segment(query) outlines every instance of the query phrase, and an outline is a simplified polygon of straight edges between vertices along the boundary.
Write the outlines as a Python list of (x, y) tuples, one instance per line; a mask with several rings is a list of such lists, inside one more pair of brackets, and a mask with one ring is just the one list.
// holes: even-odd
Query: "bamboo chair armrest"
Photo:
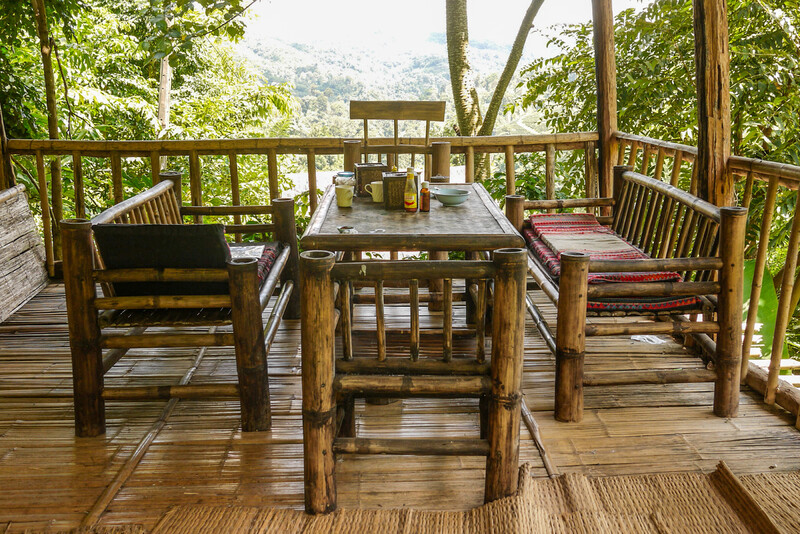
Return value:
[(263, 311), (266, 307), (279, 281), (284, 268), (286, 266), (291, 250), (289, 246), (284, 244), (280, 253), (273, 264), (268, 275), (259, 292), (259, 297), (260, 309)]

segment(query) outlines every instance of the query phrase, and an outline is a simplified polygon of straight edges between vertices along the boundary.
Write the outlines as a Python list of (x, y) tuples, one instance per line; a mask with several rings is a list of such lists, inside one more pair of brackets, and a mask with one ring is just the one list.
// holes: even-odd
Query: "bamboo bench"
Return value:
[[(305, 484), (305, 503), (307, 513), (328, 513), (336, 508), (335, 454), (465, 455), (486, 456), (485, 498), (487, 502), (514, 494), (517, 490), (525, 298), (525, 253), (523, 249), (497, 249), (493, 261), (402, 261), (334, 262), (334, 253), (323, 251), (302, 252), (300, 262), (302, 285), (302, 371)], [(479, 397), (481, 437), (472, 439), (377, 439), (356, 437), (354, 411), (354, 398), (447, 397)], [(403, 280), (410, 291), (409, 354), (386, 354), (383, 284)], [(353, 327), (350, 284), (356, 282), (375, 284), (376, 323), (378, 338), (378, 357), (354, 350), (349, 340)], [(482, 288), (475, 330), (475, 349), (465, 340), (454, 356), (452, 279), (467, 280)], [(442, 329), (432, 328), (433, 335), (442, 334), (442, 347), (426, 346), (425, 356), (420, 356), (419, 281), (432, 278), (443, 278), (445, 287)], [(491, 324), (491, 362), (487, 362), (483, 348), (485, 339), (487, 285), (493, 283), (495, 304)], [(337, 324), (342, 337), (342, 351), (337, 359), (334, 350)]]
[[(621, 260), (591, 259), (588, 254), (564, 251), (560, 257), (560, 276), (556, 280), (529, 248), (528, 270), (535, 283), (557, 307), (558, 317), (555, 336), (532, 301), (528, 299), (528, 308), (556, 360), (555, 419), (577, 423), (583, 417), (583, 386), (659, 383), (715, 382), (713, 412), (720, 417), (734, 417), (738, 411), (741, 346), (743, 252), (746, 212), (744, 208), (719, 208), (661, 181), (633, 172), (630, 167), (614, 167), (614, 198), (601, 198), (531, 201), (515, 195), (506, 196), (506, 212), (513, 225), (522, 233), (530, 224), (524, 217), (525, 210), (546, 210), (576, 208), (602, 209), (612, 213), (598, 218), (619, 236), (646, 254), (650, 258)], [(586, 336), (665, 334), (691, 336), (709, 360), (713, 360), (713, 370), (653, 370), (610, 372), (583, 375)], [(616, 315), (647, 315), (660, 320), (593, 324), (586, 323), (588, 305), (592, 300), (608, 298), (635, 300), (642, 297), (660, 298), (695, 297), (704, 305), (693, 311), (616, 313)], [(623, 282), (588, 284), (589, 273), (651, 273), (673, 271), (680, 275), (680, 282)]]
[[(271, 424), (266, 357), (283, 315), (292, 318), (299, 317), (299, 294), (295, 290), (299, 270), (293, 199), (277, 199), (269, 206), (180, 206), (173, 181), (165, 180), (151, 188), (106, 210), (91, 220), (75, 219), (62, 221), (65, 288), (72, 357), (76, 436), (96, 436), (105, 433), (105, 401), (112, 400), (239, 398), (241, 405), (243, 431), (268, 430)], [(236, 216), (236, 221), (249, 214), (271, 215), (273, 223), (220, 225), (210, 231), (219, 235), (218, 249), (227, 248), (223, 234), (272, 233), (278, 243), (269, 252), (276, 251), (271, 266), (264, 264), (260, 273), (257, 258), (232, 258), (223, 252), (219, 267), (207, 268), (162, 266), (105, 268), (98, 230), (140, 231), (132, 226), (118, 228), (117, 225), (159, 225), (150, 229), (139, 227), (147, 239), (147, 232), (159, 230), (181, 234), (189, 231), (210, 229), (182, 223), (184, 216), (193, 216), (197, 222), (204, 216)], [(178, 385), (139, 386), (106, 386), (103, 377), (131, 348), (162, 347), (204, 347), (209, 346), (235, 346), (238, 383), (189, 385), (191, 370)], [(281, 290), (264, 328), (262, 313), (280, 284)], [(134, 250), (149, 263), (153, 250)], [(172, 332), (163, 330), (199, 326), (207, 328)], [(145, 333), (150, 327), (161, 327), (157, 333)], [(102, 296), (97, 295), (97, 283), (102, 287)], [(231, 243), (231, 251), (241, 244)]]

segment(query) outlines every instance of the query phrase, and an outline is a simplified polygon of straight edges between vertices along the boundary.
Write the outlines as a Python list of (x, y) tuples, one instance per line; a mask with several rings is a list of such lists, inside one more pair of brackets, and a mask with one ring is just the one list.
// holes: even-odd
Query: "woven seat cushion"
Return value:
[(270, 272), (274, 263), (281, 251), (282, 245), (277, 242), (267, 242), (263, 243), (230, 243), (229, 246), (234, 257), (240, 257), (242, 254), (236, 254), (237, 249), (250, 249), (255, 246), (258, 247), (263, 246), (263, 249), (258, 260), (258, 269), (259, 287), (263, 284)]
[[(575, 214), (538, 214), (530, 216), (531, 228), (524, 230), (523, 234), (529, 247), (554, 280), (558, 280), (561, 271), (560, 256), (563, 251), (587, 253), (593, 259), (625, 260), (648, 259), (648, 255), (622, 238), (606, 227), (601, 226), (592, 214), (577, 213)], [(645, 312), (674, 311), (695, 309), (702, 303), (697, 297), (659, 298), (638, 297), (634, 299), (601, 299), (589, 301), (587, 309), (601, 311)], [(630, 273), (588, 273), (589, 284), (629, 282), (681, 282), (681, 276), (676, 272), (634, 272)]]

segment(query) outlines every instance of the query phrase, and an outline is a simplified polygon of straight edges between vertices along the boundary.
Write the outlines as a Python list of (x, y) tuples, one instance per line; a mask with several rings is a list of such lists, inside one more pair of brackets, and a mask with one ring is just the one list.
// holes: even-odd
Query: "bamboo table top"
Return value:
[[(335, 201), (335, 191), (332, 185), (327, 189), (317, 210), (300, 242), (305, 250), (317, 249), (339, 251), (375, 250), (380, 251), (479, 251), (503, 248), (524, 247), (524, 242), (481, 184), (447, 184), (448, 188), (469, 189), (471, 193), (467, 201), (459, 206), (446, 207), (432, 197), (429, 213), (407, 213), (401, 210), (385, 210), (382, 203), (374, 203), (370, 197), (354, 197), (352, 208), (339, 208)], [(358, 232), (354, 234), (340, 234), (337, 228), (341, 226), (351, 226)]]

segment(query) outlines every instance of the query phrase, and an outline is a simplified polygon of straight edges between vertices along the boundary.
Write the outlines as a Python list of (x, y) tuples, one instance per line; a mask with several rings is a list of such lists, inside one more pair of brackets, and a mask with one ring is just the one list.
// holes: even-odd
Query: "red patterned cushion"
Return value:
[[(533, 214), (530, 219), (532, 228), (523, 230), (523, 235), (534, 254), (555, 280), (559, 278), (561, 270), (559, 245), (566, 251), (587, 253), (593, 259), (647, 259), (649, 256), (626, 241), (609, 229), (600, 225), (592, 214)], [(655, 312), (664, 310), (677, 311), (697, 308), (702, 302), (696, 297), (674, 298), (649, 298), (639, 297), (634, 300), (629, 298), (596, 300), (588, 302), (588, 309), (598, 311), (644, 311)], [(681, 276), (675, 272), (634, 272), (630, 273), (588, 273), (589, 284), (629, 282), (649, 282), (658, 281), (681, 282)]]
[(259, 286), (262, 285), (268, 276), (273, 265), (281, 250), (281, 245), (277, 243), (266, 243), (261, 257), (258, 259), (258, 268)]

